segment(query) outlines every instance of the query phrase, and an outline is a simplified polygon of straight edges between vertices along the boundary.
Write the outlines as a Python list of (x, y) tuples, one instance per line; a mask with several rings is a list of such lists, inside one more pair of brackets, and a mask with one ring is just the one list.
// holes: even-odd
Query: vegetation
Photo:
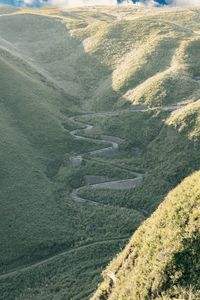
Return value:
[(165, 200), (151, 217), (143, 223), (133, 236), (126, 247), (109, 265), (103, 273), (104, 281), (92, 299), (168, 299), (199, 299), (200, 293), (199, 270), (200, 272), (200, 257), (199, 252), (200, 248), (199, 222), (200, 194), (200, 172), (197, 172), (183, 181), (179, 186), (169, 193)]
[[(77, 20), (73, 21), (72, 31), (75, 36), (84, 39), (84, 48), (86, 52), (108, 67), (110, 75), (101, 73), (101, 80), (95, 91), (91, 96), (89, 102), (90, 106), (94, 109), (108, 109), (108, 101), (115, 107), (123, 105), (129, 101), (137, 103), (146, 103), (152, 106), (179, 102), (190, 100), (198, 99), (198, 92), (200, 87), (200, 83), (192, 80), (191, 71), (192, 66), (196, 66), (197, 70), (196, 60), (199, 38), (198, 34), (199, 26), (197, 11), (164, 11), (149, 13), (148, 17), (140, 12), (138, 12), (138, 17), (135, 16), (136, 10), (130, 10), (123, 14), (118, 12), (118, 19), (114, 20), (108, 15), (106, 20), (96, 20), (92, 22), (83, 17), (84, 21), (84, 26), (80, 28)], [(190, 55), (188, 60), (188, 48)], [(84, 12), (84, 16), (88, 13)]]
[(115, 157), (109, 158), (106, 161), (113, 165), (120, 165), (124, 168), (128, 168), (131, 171), (136, 171), (145, 174), (143, 184), (133, 190), (123, 192), (123, 197), (120, 192), (112, 191), (91, 190), (87, 187), (81, 190), (79, 195), (94, 200), (110, 203), (116, 203), (131, 208), (138, 208), (153, 212), (166, 194), (174, 187), (195, 170), (199, 169), (200, 158), (199, 151), (200, 142), (199, 135), (199, 100), (191, 104), (186, 106), (172, 113), (166, 112), (160, 112), (156, 110), (136, 113), (132, 112), (122, 113), (117, 116), (101, 118), (95, 118), (85, 119), (86, 122), (94, 122), (95, 126), (92, 134), (95, 136), (104, 131), (104, 134), (118, 136), (125, 141), (120, 147), (120, 152)]
[[(133, 233), (147, 217), (156, 209), (168, 192), (200, 167), (200, 146), (199, 65), (197, 60), (199, 40), (199, 24), (196, 10), (146, 10), (127, 8), (100, 8), (60, 10), (52, 8), (15, 10), (0, 5), (0, 135), (0, 200), (1, 204), (0, 227), (1, 248), (0, 253), (0, 300), (45, 299), (81, 299), (89, 299), (99, 282), (102, 269), (124, 246)], [(96, 190), (87, 185), (87, 176), (105, 176), (107, 180), (137, 178), (139, 173), (144, 178), (139, 186), (126, 190)], [(166, 282), (164, 277), (159, 280), (159, 298), (162, 292), (165, 298), (190, 293), (197, 295), (198, 282), (188, 280), (186, 285), (180, 280), (175, 288), (166, 289)], [(119, 148), (108, 155), (91, 155), (91, 151), (111, 146), (109, 142), (102, 141), (104, 135), (120, 138)], [(148, 104), (151, 108), (144, 111), (130, 110), (130, 103)], [(78, 195), (93, 202), (75, 202), (72, 197), (73, 189), (79, 189)], [(183, 108), (171, 112), (170, 105), (184, 102)], [(191, 210), (189, 206), (183, 212), (187, 216)], [(156, 214), (156, 219), (162, 210), (162, 206)], [(196, 174), (190, 180), (195, 183)], [(177, 238), (177, 254), (180, 244)], [(171, 214), (176, 210), (172, 204)], [(151, 223), (151, 218), (142, 228)], [(88, 128), (87, 123), (94, 126)]]

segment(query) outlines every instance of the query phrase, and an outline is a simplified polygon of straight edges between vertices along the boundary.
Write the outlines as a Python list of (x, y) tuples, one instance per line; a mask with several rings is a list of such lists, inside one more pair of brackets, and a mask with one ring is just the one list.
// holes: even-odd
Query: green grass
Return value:
[[(47, 263), (46, 272), (41, 280), (41, 269), (37, 267), (32, 271), (22, 274), (21, 280), (17, 275), (8, 278), (1, 285), (0, 299), (23, 299), (29, 297), (48, 298), (51, 293), (58, 293), (56, 286), (60, 276), (62, 280), (60, 295), (71, 295), (78, 298), (78, 294), (87, 295), (95, 288), (101, 269), (119, 249), (121, 244), (117, 240), (129, 236), (143, 220), (142, 216), (134, 211), (118, 209), (113, 213), (112, 209), (90, 206), (82, 206), (72, 202), (69, 196), (72, 189), (82, 183), (85, 174), (91, 174), (115, 176), (119, 173), (117, 168), (112, 170), (107, 166), (99, 168), (98, 163), (86, 162), (79, 168), (74, 168), (69, 161), (70, 155), (76, 155), (107, 146), (106, 144), (98, 141), (81, 141), (73, 139), (68, 131), (80, 127), (80, 123), (72, 122), (69, 117), (80, 113), (78, 105), (80, 100), (61, 88), (57, 82), (52, 81), (52, 76), (30, 60), (25, 52), (15, 49), (9, 44), (2, 41), (2, 58), (0, 64), (2, 72), (0, 76), (1, 88), (1, 157), (0, 161), (1, 167), (0, 179), (2, 188), (1, 193), (1, 273), (8, 272), (37, 262), (67, 250), (96, 241), (106, 241), (102, 246), (101, 257), (98, 258), (99, 246), (94, 249), (91, 255), (98, 260), (94, 272), (94, 266), (87, 254), (90, 249), (82, 250), (85, 256), (85, 273), (77, 279), (83, 255), (73, 261), (72, 272), (67, 274), (68, 280), (64, 280), (66, 271), (71, 266), (62, 269), (63, 261), (59, 264)], [(47, 292), (46, 285), (47, 277), (52, 279), (52, 286)], [(14, 17), (13, 28), (19, 26), (20, 16)], [(12, 40), (12, 28), (5, 38)], [(88, 287), (84, 289), (86, 275), (87, 277)], [(55, 274), (60, 274), (57, 278), (52, 270), (57, 270)], [(39, 28), (36, 26), (33, 36)], [(30, 32), (30, 27), (23, 34)], [(78, 281), (80, 289), (76, 289)], [(6, 23), (6, 18), (1, 23)], [(34, 281), (37, 276), (39, 281)], [(25, 35), (21, 40), (25, 41)], [(46, 26), (43, 22), (41, 26)]]
[(80, 195), (88, 197), (92, 200), (96, 199), (101, 202), (108, 203), (116, 203), (131, 208), (137, 208), (144, 209), (150, 212), (154, 210), (161, 201), (167, 192), (178, 184), (182, 179), (190, 174), (194, 170), (198, 170), (200, 161), (199, 150), (199, 103), (198, 101), (193, 104), (189, 105), (171, 114), (154, 110), (143, 113), (139, 113), (131, 112), (121, 113), (117, 116), (101, 118), (91, 118), (85, 120), (95, 125), (92, 133), (95, 137), (103, 133), (109, 135), (118, 136), (125, 140), (120, 146), (120, 151), (115, 157), (107, 159), (106, 162), (113, 165), (119, 165), (132, 171), (137, 171), (145, 174), (143, 185), (133, 190), (124, 192), (124, 193), (107, 191), (91, 191), (86, 188), (80, 191)]
[[(108, 109), (109, 105), (116, 107), (122, 105), (128, 101), (145, 103), (151, 106), (162, 105), (169, 103), (175, 103), (187, 100), (197, 99), (197, 95), (200, 87), (198, 83), (194, 82), (191, 77), (191, 69), (193, 65), (198, 69), (195, 57), (196, 53), (195, 50), (198, 46), (198, 37), (195, 31), (199, 28), (197, 20), (196, 12), (185, 11), (178, 12), (166, 11), (168, 21), (161, 12), (151, 16), (138, 18), (131, 20), (116, 21), (104, 20), (104, 22), (88, 22), (86, 27), (76, 30), (76, 22), (74, 22), (73, 34), (84, 40), (84, 45), (86, 52), (99, 61), (110, 68), (108, 76), (101, 75), (100, 85), (95, 92), (89, 101), (89, 105), (93, 110)], [(187, 59), (187, 49), (183, 52), (182, 45), (188, 43), (190, 59)], [(194, 18), (193, 25), (186, 27), (186, 20), (191, 19), (191, 14)], [(194, 48), (194, 57), (191, 56), (193, 46)], [(196, 47), (194, 42), (196, 38)]]
[[(39, 10), (25, 9), (8, 16), (0, 16), (0, 91), (0, 130), (1, 134), (0, 163), (1, 239), (0, 262), (1, 274), (36, 264), (53, 256), (57, 256), (36, 266), (9, 276), (5, 279), (1, 277), (0, 300), (43, 299), (88, 299), (98, 284), (102, 268), (119, 252), (128, 239), (144, 220), (141, 210), (153, 212), (161, 202), (166, 194), (184, 178), (200, 167), (199, 147), (199, 103), (193, 101), (199, 99), (199, 83), (192, 78), (199, 75), (196, 53), (198, 49), (198, 37), (183, 27), (189, 17), (191, 29), (198, 30), (196, 18), (191, 25), (193, 13), (186, 10), (181, 11), (181, 15), (167, 10), (169, 22), (164, 22), (161, 10), (145, 17), (142, 11), (125, 8), (111, 10), (110, 8), (61, 10), (49, 8)], [(139, 188), (127, 191), (92, 191), (86, 187), (80, 191), (89, 199), (94, 200), (100, 205), (74, 203), (69, 195), (73, 189), (85, 185), (85, 175), (107, 176), (118, 179), (134, 178), (134, 171), (144, 173), (144, 182)], [(193, 103), (174, 113), (164, 112), (154, 109), (144, 112), (129, 112), (128, 107), (130, 102), (140, 102), (147, 103), (152, 106), (168, 105), (182, 101)], [(101, 135), (112, 135), (123, 139), (118, 151), (110, 157), (90, 157), (87, 152), (109, 146), (98, 140)], [(140, 19), (119, 21), (116, 16), (123, 14), (139, 14)], [(75, 140), (69, 132), (75, 129), (80, 129), (78, 134), (93, 138), (89, 140)], [(109, 111), (118, 110), (118, 115), (87, 115), (93, 111)], [(83, 162), (78, 166), (72, 165), (70, 157), (83, 154)], [(84, 122), (94, 125), (92, 130), (84, 132)], [(100, 203), (109, 204), (117, 207), (104, 206)], [(169, 71), (173, 61), (173, 71)], [(0, 8), (3, 14), (6, 8)], [(174, 24), (175, 18), (179, 24)]]
[(200, 38), (198, 37), (196, 37), (196, 38), (192, 40), (192, 42), (187, 45), (186, 52), (185, 62), (186, 62), (188, 68), (188, 72), (195, 78), (195, 76), (199, 76), (200, 74), (200, 65), (199, 60), (196, 60), (196, 56), (200, 55), (199, 54)]
[(180, 133), (187, 135), (188, 139), (190, 140), (198, 143), (200, 136), (200, 100), (199, 100), (195, 102), (178, 111), (173, 113), (166, 121), (166, 124), (173, 127), (174, 128)]
[[(80, 118), (87, 123), (94, 124), (94, 128), (89, 132), (93, 136), (97, 136), (103, 134), (107, 135), (111, 135), (119, 137), (125, 142), (120, 146), (123, 148), (128, 147), (130, 151), (131, 147), (138, 147), (142, 150), (158, 135), (162, 125), (163, 116), (158, 114), (154, 110), (150, 110), (146, 112), (131, 112), (127, 110), (125, 111), (119, 112), (119, 114), (115, 116), (106, 116), (102, 117), (94, 116), (96, 117), (90, 116)], [(143, 124), (142, 129), (141, 124)]]
[(4, 287), (1, 291), (1, 299), (32, 299), (36, 300), (47, 299), (64, 299), (68, 298), (79, 299), (87, 299), (93, 290), (91, 287), (96, 285), (100, 279), (100, 273), (102, 269), (110, 260), (110, 252), (117, 252), (122, 246), (123, 248), (125, 241), (102, 242), (84, 248), (79, 250), (75, 250), (71, 253), (67, 253), (60, 258), (55, 259), (50, 263), (44, 264), (34, 269), (25, 272), (18, 276), (13, 276), (12, 278), (1, 281)]
[[(170, 192), (164, 201), (157, 210), (138, 230), (133, 236), (126, 247), (109, 265), (103, 273), (104, 281), (99, 287), (96, 293), (92, 299), (154, 299), (198, 299), (200, 294), (199, 272), (200, 268), (199, 245), (199, 225), (200, 173), (197, 172), (183, 181), (177, 188)], [(116, 278), (116, 284), (109, 278), (109, 272), (112, 272)]]
[[(84, 230), (84, 224), (90, 223), (90, 216), (82, 212), (71, 203), (67, 193), (82, 180), (84, 172), (89, 172), (85, 166), (80, 170), (73, 170), (66, 158), (71, 155), (82, 153), (102, 147), (102, 143), (73, 140), (69, 133), (63, 128), (62, 123), (67, 117), (62, 115), (59, 111), (59, 106), (63, 109), (62, 96), (49, 87), (42, 84), (35, 79), (31, 80), (3, 61), (1, 65), (1, 137), (1, 183), (3, 187), (1, 191), (2, 211), (1, 238), (3, 245), (1, 249), (1, 258), (2, 270), (12, 268), (21, 264), (32, 262), (58, 251), (63, 248), (67, 248), (73, 244), (75, 227), (78, 226), (75, 244), (83, 233), (83, 240), (89, 235), (81, 232), (80, 226)], [(83, 223), (74, 225), (72, 214), (75, 208)], [(59, 175), (58, 185), (53, 180), (57, 173), (61, 174), (66, 167), (65, 177), (61, 180)], [(72, 208), (61, 211), (65, 202)], [(92, 172), (98, 167), (92, 165), (87, 168)], [(106, 172), (106, 166), (101, 172)], [(107, 173), (111, 172), (107, 167)], [(4, 221), (3, 215), (7, 215)], [(112, 174), (118, 172), (114, 170)], [(15, 213), (13, 218), (13, 210)]]
[[(190, 9), (186, 10), (179, 8), (181, 9), (174, 10), (174, 12), (171, 11), (171, 13), (166, 14), (164, 11), (163, 14), (159, 14), (156, 16), (155, 17), (156, 20), (161, 19), (161, 20), (166, 22), (166, 21), (182, 27), (182, 29), (188, 30), (188, 31), (192, 30), (196, 30), (200, 29), (199, 20), (199, 16), (198, 9)], [(182, 16), (184, 13), (184, 19)]]

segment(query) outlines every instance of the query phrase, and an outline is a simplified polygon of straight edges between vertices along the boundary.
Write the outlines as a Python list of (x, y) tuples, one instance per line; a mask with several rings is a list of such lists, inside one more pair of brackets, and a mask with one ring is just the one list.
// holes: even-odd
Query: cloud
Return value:
[(152, 7), (160, 6), (160, 2), (159, 4), (156, 0), (143, 0), (136, 2), (135, 5)]
[(170, 6), (185, 7), (194, 7), (197, 6), (195, 7), (199, 6), (200, 8), (200, 0), (171, 0), (173, 1), (168, 1), (170, 5)]
[(116, 0), (49, 0), (48, 3), (49, 4), (54, 6), (65, 7), (70, 7), (87, 6), (93, 6), (102, 5), (109, 6), (116, 5)]
[[(100, 5), (105, 6), (112, 6), (117, 4), (127, 5), (127, 0), (14, 0), (17, 6), (33, 6), (38, 7), (40, 6), (49, 5), (62, 8), (72, 7), (85, 6), (96, 6)], [(152, 7), (163, 5), (167, 5), (171, 7), (195, 7), (200, 6), (200, 0), (128, 0), (129, 4), (133, 3), (135, 5), (147, 6)]]
[(38, 3), (38, 5), (43, 3), (43, 1), (41, 0), (25, 0), (23, 1), (25, 5), (30, 5), (34, 4), (37, 5)]
[(138, 0), (134, 0), (135, 4), (139, 5), (152, 6), (158, 6), (167, 5), (171, 7), (200, 7), (200, 0)]

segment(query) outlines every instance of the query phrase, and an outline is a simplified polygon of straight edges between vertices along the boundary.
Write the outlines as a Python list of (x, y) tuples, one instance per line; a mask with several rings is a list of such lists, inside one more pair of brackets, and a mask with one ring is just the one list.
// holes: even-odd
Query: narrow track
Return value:
[[(123, 190), (126, 190), (134, 188), (141, 184), (144, 178), (144, 174), (135, 172), (129, 171), (133, 177), (128, 179), (122, 180), (112, 180), (102, 183), (102, 181), (97, 182), (94, 184), (90, 184), (89, 186), (93, 189)], [(87, 154), (91, 157), (97, 155), (107, 155), (111, 156), (113, 154), (119, 149), (119, 144), (124, 141), (118, 137), (112, 136), (106, 136), (102, 135), (98, 140), (99, 140), (105, 143), (109, 142), (112, 145), (108, 147), (103, 147), (103, 148), (74, 156), (72, 159), (80, 163), (83, 159), (83, 155)], [(116, 116), (123, 111), (119, 112), (115, 112), (95, 113), (85, 114), (73, 117), (71, 117), (71, 120), (76, 122), (80, 124), (80, 128), (72, 131), (69, 133), (76, 139), (81, 140), (85, 140), (96, 141), (96, 139), (91, 138), (80, 135), (80, 130), (89, 131), (94, 127), (90, 124), (86, 124), (82, 122), (75, 120), (81, 116), (92, 116), (99, 117), (112, 116)], [(87, 185), (85, 185), (80, 187), (73, 190), (70, 195), (73, 201), (80, 203), (86, 202), (92, 204), (101, 205), (105, 205), (107, 204), (102, 204), (93, 200), (88, 199), (78, 196), (79, 191)], [(129, 111), (137, 113), (140, 112), (144, 112), (149, 108), (145, 105), (131, 105)], [(173, 105), (169, 106), (160, 107), (161, 111), (166, 111), (172, 112), (184, 106), (182, 105)], [(146, 212), (142, 214), (147, 217), (148, 213)], [(123, 168), (119, 167), (119, 169), (124, 170)], [(85, 125), (83, 129), (83, 124)]]
[(18, 275), (25, 272), (29, 270), (31, 270), (46, 263), (48, 263), (58, 258), (60, 258), (68, 254), (85, 249), (92, 246), (99, 245), (106, 243), (111, 243), (117, 241), (125, 241), (129, 239), (129, 237), (118, 237), (120, 238), (107, 239), (98, 241), (94, 241), (93, 243), (86, 244), (75, 248), (64, 251), (49, 258), (41, 260), (37, 262), (20, 268), (0, 275), (0, 280), (6, 279), (6, 278), (11, 276)]
[[(39, 261), (8, 272), (0, 275), (0, 280), (3, 280), (7, 278), (12, 276), (19, 275), (25, 272), (33, 269), (44, 264), (51, 262), (56, 259), (63, 257), (68, 254), (85, 249), (97, 245), (116, 242), (117, 241), (125, 241), (129, 239), (129, 237), (115, 237), (117, 238), (107, 239), (96, 241), (71, 249), (62, 252), (45, 259)], [(103, 136), (99, 138), (103, 142), (110, 142), (111, 146), (79, 155), (77, 157), (82, 158), (83, 154), (88, 154), (92, 156), (95, 155), (103, 154), (111, 152), (113, 153), (119, 149), (120, 140), (118, 137), (108, 136)], [(115, 183), (118, 185), (120, 181), (122, 184), (122, 190), (123, 188), (123, 183), (126, 184), (131, 182), (131, 188), (135, 187), (138, 184), (142, 183), (144, 175), (140, 173), (135, 172), (119, 167), (120, 168), (125, 170), (130, 171), (130, 173), (134, 174), (134, 178), (123, 180), (109, 181), (105, 182), (106, 185)], [(99, 205), (107, 205), (105, 204), (101, 204), (97, 202), (87, 199), (82, 198), (77, 195), (78, 191), (83, 187), (73, 190), (71, 194), (71, 198), (76, 202), (83, 203), (88, 202), (92, 204)], [(78, 122), (81, 124), (81, 128), (74, 130), (70, 132), (72, 136), (76, 139), (93, 140), (97, 140), (87, 137), (81, 136), (77, 133), (81, 130), (90, 130), (94, 127), (89, 124), (85, 124), (85, 128), (82, 128), (82, 122)], [(113, 112), (106, 113), (98, 113), (90, 114), (88, 115), (105, 116), (105, 115), (110, 116), (116, 115), (119, 113)], [(181, 107), (179, 106), (174, 106), (172, 107), (166, 107), (162, 110), (167, 111), (172, 111)], [(132, 107), (130, 111), (138, 112), (145, 111), (147, 108), (140, 109)], [(146, 217), (148, 214), (148, 212), (138, 209), (137, 211)], [(102, 188), (102, 181), (100, 184), (96, 183), (96, 188)], [(73, 117), (70, 119), (75, 120), (76, 117)], [(119, 208), (126, 209), (121, 207)]]
[[(122, 180), (112, 180), (102, 183), (102, 181), (97, 182), (94, 184), (89, 185), (91, 188), (96, 189), (120, 190), (126, 190), (134, 188), (143, 182), (143, 174), (129, 171), (134, 176), (128, 179)], [(82, 161), (84, 154), (89, 154), (90, 156), (101, 155), (111, 155), (115, 153), (119, 148), (119, 144), (123, 141), (119, 137), (109, 136), (100, 136), (99, 140), (106, 143), (109, 142), (112, 146), (102, 148), (98, 150), (94, 150), (87, 153), (81, 154), (77, 156), (77, 160)], [(73, 190), (70, 195), (73, 201), (80, 203), (86, 202), (91, 204), (107, 206), (106, 204), (102, 204), (93, 200), (83, 198), (78, 195), (79, 191), (87, 185), (85, 185)], [(79, 135), (80, 130), (89, 131), (94, 127), (90, 124), (84, 124), (84, 128), (74, 130), (69, 133), (76, 139), (81, 140), (94, 140), (94, 139), (86, 137)], [(90, 114), (94, 116), (99, 116), (118, 115), (114, 112), (112, 113), (96, 113)], [(74, 122), (76, 117), (71, 118)], [(145, 111), (141, 110), (137, 109), (137, 111)], [(78, 123), (83, 124), (79, 121)], [(124, 208), (123, 206), (119, 208)], [(73, 159), (76, 159), (74, 156)], [(108, 205), (111, 206), (113, 205)]]

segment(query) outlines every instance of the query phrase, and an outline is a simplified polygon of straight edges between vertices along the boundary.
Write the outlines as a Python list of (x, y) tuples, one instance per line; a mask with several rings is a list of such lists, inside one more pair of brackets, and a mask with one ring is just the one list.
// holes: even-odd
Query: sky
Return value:
[[(27, 6), (38, 7), (46, 4), (61, 7), (85, 6), (90, 5), (115, 5), (118, 3), (124, 4), (128, 1), (126, 0), (0, 0), (0, 4), (1, 3), (17, 6)], [(184, 7), (191, 6), (195, 7), (196, 6), (200, 6), (200, 0), (129, 0), (129, 2), (146, 5), (162, 5), (179, 6)]]

